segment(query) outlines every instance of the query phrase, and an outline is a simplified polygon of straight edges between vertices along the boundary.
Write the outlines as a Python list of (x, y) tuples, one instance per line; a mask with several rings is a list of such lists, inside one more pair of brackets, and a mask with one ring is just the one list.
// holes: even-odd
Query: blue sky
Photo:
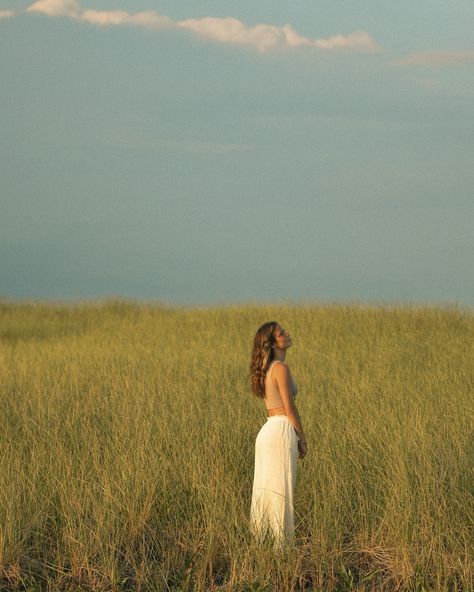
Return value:
[(474, 304), (474, 28), (473, 2), (384, 2), (213, 2), (46, 0), (19, 2), (4, 0), (0, 5), (1, 149), (0, 298), (68, 299), (119, 296), (181, 304), (204, 304), (290, 300)]

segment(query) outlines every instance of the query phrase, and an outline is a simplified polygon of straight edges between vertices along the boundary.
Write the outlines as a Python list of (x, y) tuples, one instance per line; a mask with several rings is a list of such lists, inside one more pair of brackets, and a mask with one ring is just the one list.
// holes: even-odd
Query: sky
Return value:
[(22, 1), (0, 0), (0, 299), (59, 300), (120, 297), (182, 305), (204, 305), (290, 301), (474, 305), (474, 3), (470, 0), (435, 1), (301, 0), (297, 2), (204, 0), (198, 3), (164, 0), (54, 0)]

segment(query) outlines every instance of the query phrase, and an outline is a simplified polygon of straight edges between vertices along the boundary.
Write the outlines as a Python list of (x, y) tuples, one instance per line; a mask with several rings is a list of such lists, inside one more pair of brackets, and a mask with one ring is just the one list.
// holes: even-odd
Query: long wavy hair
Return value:
[(274, 351), (271, 346), (276, 342), (275, 335), (276, 328), (279, 324), (275, 321), (271, 321), (263, 324), (257, 331), (254, 340), (250, 363), (249, 371), (252, 392), (260, 398), (264, 398), (265, 390), (265, 375), (274, 357)]

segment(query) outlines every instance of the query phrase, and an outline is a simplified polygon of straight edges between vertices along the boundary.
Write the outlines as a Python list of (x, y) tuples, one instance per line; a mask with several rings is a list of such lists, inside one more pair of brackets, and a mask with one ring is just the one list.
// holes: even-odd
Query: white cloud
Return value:
[(173, 26), (173, 22), (168, 17), (162, 16), (154, 11), (145, 11), (133, 14), (123, 10), (100, 11), (93, 9), (82, 10), (79, 4), (78, 0), (38, 0), (27, 9), (28, 12), (37, 12), (42, 13), (48, 16), (65, 16), (100, 26), (114, 26), (128, 24), (152, 28), (160, 28), (166, 26)]
[(220, 18), (208, 17), (175, 21), (152, 10), (131, 14), (124, 10), (116, 10), (104, 11), (92, 9), (81, 10), (78, 0), (38, 0), (27, 9), (30, 12), (38, 12), (51, 16), (66, 16), (97, 25), (104, 26), (133, 25), (156, 29), (167, 27), (188, 30), (200, 37), (217, 42), (252, 47), (263, 53), (278, 48), (292, 48), (306, 46), (328, 51), (340, 51), (375, 52), (381, 49), (366, 31), (356, 31), (347, 35), (335, 35), (328, 38), (310, 39), (302, 36), (289, 25), (279, 26), (261, 23), (254, 26), (250, 26), (233, 17)]
[(118, 25), (125, 24), (129, 18), (129, 13), (123, 10), (101, 11), (91, 9), (81, 12), (80, 19), (87, 22), (103, 26)]
[(259, 24), (253, 27), (249, 27), (236, 18), (230, 17), (224, 18), (207, 17), (199, 19), (188, 19), (178, 22), (177, 26), (191, 31), (200, 36), (217, 42), (241, 45), (250, 45), (262, 52), (278, 47), (287, 46), (293, 47), (310, 44), (310, 41), (300, 36), (288, 25), (284, 27), (278, 27), (273, 25)]
[(339, 49), (344, 50), (356, 50), (373, 53), (381, 50), (378, 45), (366, 31), (356, 31), (346, 36), (340, 35), (332, 36), (326, 39), (318, 39), (313, 42), (315, 46), (322, 49), (335, 50)]
[(457, 65), (474, 60), (474, 51), (440, 51), (436, 52), (423, 52), (411, 54), (393, 62), (393, 65), (402, 66), (442, 66)]
[(173, 22), (168, 17), (162, 16), (154, 11), (145, 11), (133, 14), (129, 14), (128, 12), (121, 10), (108, 11), (86, 10), (80, 14), (80, 20), (94, 24), (104, 26), (130, 24), (143, 27), (158, 28), (173, 26)]
[(145, 11), (137, 13), (130, 15), (128, 22), (133, 25), (147, 27), (151, 28), (156, 29), (167, 27), (173, 27), (174, 23), (171, 19), (165, 16), (160, 15), (154, 11)]
[(14, 16), (15, 14), (13, 11), (9, 10), (0, 10), (0, 20), (9, 18)]
[(366, 32), (357, 31), (347, 36), (339, 35), (333, 36), (326, 39), (311, 39), (301, 36), (288, 24), (281, 27), (273, 25), (261, 24), (250, 27), (239, 20), (231, 17), (224, 18), (207, 17), (199, 19), (189, 19), (178, 22), (176, 26), (190, 30), (198, 35), (218, 42), (252, 46), (262, 53), (278, 47), (285, 48), (291, 48), (301, 46), (312, 46), (326, 50), (352, 50), (373, 52), (380, 49), (374, 40)]
[(48, 16), (60, 16), (77, 17), (80, 12), (80, 8), (78, 0), (38, 0), (26, 9), (29, 12), (37, 12), (45, 14)]

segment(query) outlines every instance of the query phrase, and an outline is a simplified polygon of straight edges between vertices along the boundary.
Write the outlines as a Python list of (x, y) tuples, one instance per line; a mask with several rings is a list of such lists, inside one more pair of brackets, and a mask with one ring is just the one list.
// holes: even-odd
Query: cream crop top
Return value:
[[(279, 389), (272, 381), (271, 374), (272, 376), (272, 370), (275, 363), (280, 363), (280, 360), (274, 360), (270, 365), (266, 373), (265, 380), (265, 394), (264, 398), (267, 410), (274, 409), (280, 407), (284, 407), (283, 401), (282, 401)], [(294, 399), (298, 391), (298, 388), (290, 374), (291, 382), (291, 391)]]

